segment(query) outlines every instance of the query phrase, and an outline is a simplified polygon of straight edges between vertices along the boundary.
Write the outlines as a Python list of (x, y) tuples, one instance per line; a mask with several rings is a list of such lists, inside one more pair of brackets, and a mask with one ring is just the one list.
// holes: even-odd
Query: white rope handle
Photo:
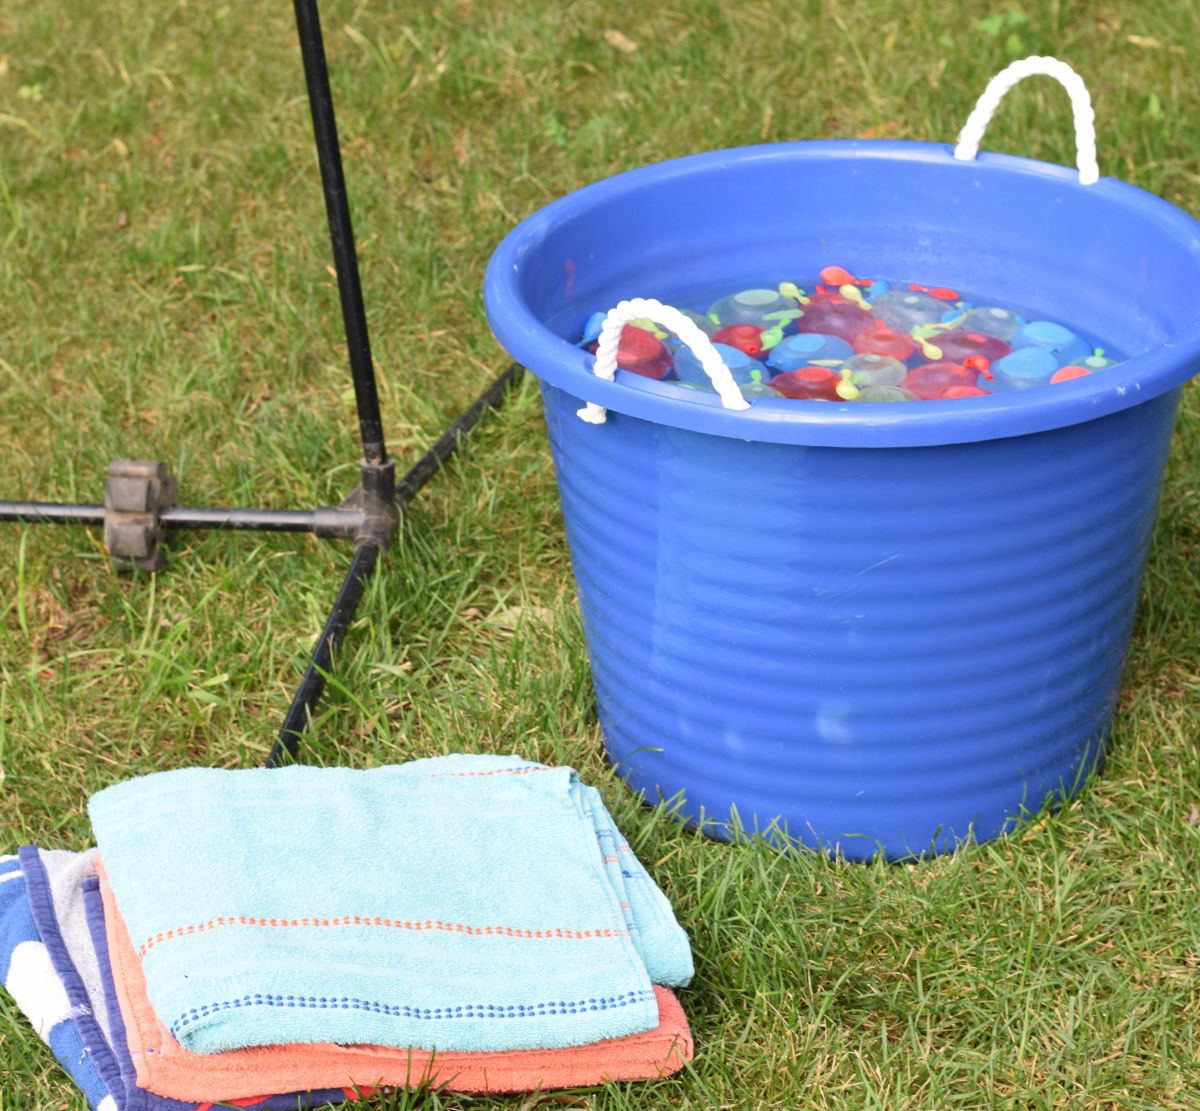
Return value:
[[(635, 319), (647, 318), (671, 331), (695, 353), (725, 408), (741, 410), (749, 407), (730, 371), (708, 337), (697, 324), (678, 310), (653, 299), (635, 298), (621, 302), (607, 313), (600, 332), (593, 371), (597, 377), (612, 381), (616, 371), (619, 340), (624, 326)], [(605, 423), (607, 410), (596, 403), (591, 402), (576, 412), (582, 420), (595, 424)]]
[(959, 134), (953, 157), (962, 160), (974, 160), (985, 130), (1004, 95), (1018, 82), (1031, 75), (1047, 75), (1053, 77), (1063, 85), (1069, 95), (1073, 111), (1080, 184), (1087, 185), (1098, 181), (1099, 171), (1096, 159), (1095, 120), (1089, 93), (1080, 76), (1067, 64), (1051, 57), (1031, 56), (1011, 64), (991, 79)]

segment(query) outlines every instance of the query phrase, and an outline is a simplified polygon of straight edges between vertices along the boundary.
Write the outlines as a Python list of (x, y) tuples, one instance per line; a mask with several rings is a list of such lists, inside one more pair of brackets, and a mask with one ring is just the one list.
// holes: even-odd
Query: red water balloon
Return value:
[(641, 328), (627, 324), (623, 329), (618, 343), (617, 364), (619, 368), (654, 379), (662, 379), (671, 369), (673, 364), (671, 355), (655, 335)]
[(830, 368), (813, 365), (783, 373), (771, 378), (768, 384), (771, 388), (789, 398), (802, 399), (842, 400), (835, 390), (842, 377)]
[(795, 323), (800, 332), (833, 335), (852, 343), (855, 336), (864, 330), (874, 326), (875, 320), (869, 311), (835, 294), (826, 293), (815, 297), (803, 309), (803, 314)]
[(1077, 365), (1068, 365), (1061, 368), (1052, 375), (1050, 379), (1051, 384), (1058, 383), (1090, 375), (1092, 373), (1088, 368)]
[(976, 386), (954, 386), (945, 390), (940, 396), (945, 399), (961, 398), (983, 396), (990, 396), (989, 391)]
[(756, 356), (762, 352), (763, 346), (761, 338), (763, 329), (751, 324), (732, 324), (719, 329), (712, 337), (713, 342), (720, 343), (733, 347), (748, 355)]
[(894, 358), (902, 362), (912, 355), (916, 348), (915, 342), (910, 335), (889, 326), (884, 321), (876, 320), (873, 325), (858, 333), (851, 342), (856, 353), (880, 355)]
[(901, 382), (902, 387), (910, 390), (922, 399), (929, 400), (938, 399), (949, 389), (961, 386), (976, 386), (977, 371), (956, 363), (940, 361), (921, 365), (911, 370)]
[(952, 330), (935, 335), (930, 339), (943, 353), (942, 357), (944, 361), (966, 364), (966, 359), (978, 356), (986, 360), (990, 364), (1011, 353), (1012, 348), (1009, 344), (995, 337), (978, 332), (961, 330)]

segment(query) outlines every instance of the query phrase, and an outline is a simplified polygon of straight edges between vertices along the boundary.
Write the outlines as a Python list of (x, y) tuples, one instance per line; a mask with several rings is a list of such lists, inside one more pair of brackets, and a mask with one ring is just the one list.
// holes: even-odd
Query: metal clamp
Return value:
[(168, 474), (166, 464), (160, 461), (119, 460), (110, 462), (105, 492), (104, 543), (117, 568), (123, 570), (139, 569), (152, 572), (160, 570), (166, 565), (166, 554), (161, 546), (164, 530), (159, 518), (159, 510), (176, 504), (177, 486), (175, 479)]

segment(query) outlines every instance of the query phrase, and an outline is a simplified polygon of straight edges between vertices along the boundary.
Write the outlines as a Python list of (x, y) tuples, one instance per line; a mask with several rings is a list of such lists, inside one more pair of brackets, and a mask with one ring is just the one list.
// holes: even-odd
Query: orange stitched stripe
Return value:
[(139, 946), (138, 952), (143, 958), (152, 947), (169, 940), (230, 926), (287, 927), (377, 926), (414, 931), (438, 930), (462, 933), (474, 936), (503, 936), (532, 939), (573, 939), (628, 937), (628, 931), (609, 929), (575, 930), (556, 928), (533, 930), (507, 926), (474, 926), (437, 920), (411, 921), (386, 918), (352, 915), (330, 919), (304, 918), (295, 919), (255, 918), (244, 916), (217, 917), (206, 922), (172, 929), (153, 935)]
[(523, 775), (556, 770), (550, 767), (523, 767), (521, 768), (501, 768), (487, 771), (440, 773), (430, 773), (422, 775), (421, 778), (472, 777), (500, 775)]

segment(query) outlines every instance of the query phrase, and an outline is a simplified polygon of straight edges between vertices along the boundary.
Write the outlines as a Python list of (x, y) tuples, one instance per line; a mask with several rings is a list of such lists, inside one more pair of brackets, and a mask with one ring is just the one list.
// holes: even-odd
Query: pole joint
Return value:
[(162, 547), (164, 532), (159, 510), (176, 504), (177, 485), (163, 461), (117, 460), (109, 463), (104, 506), (104, 542), (116, 568), (128, 571), (135, 568), (150, 572), (161, 570), (166, 564), (166, 554)]
[(352, 535), (356, 544), (373, 543), (383, 552), (389, 547), (399, 528), (399, 511), (395, 491), (395, 461), (389, 458), (380, 463), (363, 460), (360, 466), (360, 483), (337, 509), (345, 515), (354, 510), (358, 515)]

